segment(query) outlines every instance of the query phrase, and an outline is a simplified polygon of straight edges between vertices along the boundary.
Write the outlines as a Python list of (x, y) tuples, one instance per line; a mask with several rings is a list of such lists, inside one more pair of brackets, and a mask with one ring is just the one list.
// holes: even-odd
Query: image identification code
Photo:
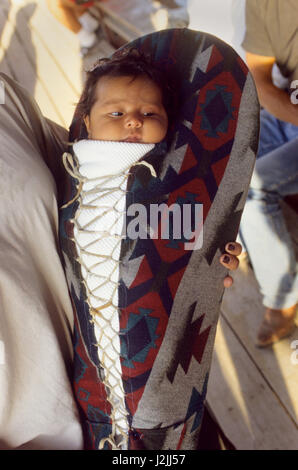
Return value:
[(157, 454), (149, 457), (145, 456), (128, 456), (120, 454), (112, 458), (112, 464), (119, 465), (135, 465), (141, 468), (146, 464), (146, 466), (149, 464), (156, 467), (160, 466), (164, 466), (169, 467), (173, 465), (182, 465), (185, 459), (185, 454)]

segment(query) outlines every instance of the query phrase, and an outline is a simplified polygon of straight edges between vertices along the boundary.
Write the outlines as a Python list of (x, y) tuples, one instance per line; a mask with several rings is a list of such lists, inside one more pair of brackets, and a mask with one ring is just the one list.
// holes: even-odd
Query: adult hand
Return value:
[[(242, 250), (242, 245), (236, 242), (229, 242), (225, 247), (225, 252), (220, 258), (220, 263), (225, 267), (228, 269), (233, 271), (237, 269), (239, 265), (239, 261), (237, 257), (241, 254)], [(225, 277), (224, 282), (224, 287), (227, 288), (233, 285), (233, 278), (229, 275)]]

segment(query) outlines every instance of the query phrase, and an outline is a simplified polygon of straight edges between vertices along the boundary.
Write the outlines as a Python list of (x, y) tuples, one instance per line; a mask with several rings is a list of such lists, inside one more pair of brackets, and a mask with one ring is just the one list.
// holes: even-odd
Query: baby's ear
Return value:
[(86, 115), (83, 119), (89, 136), (90, 133), (90, 120), (89, 115)]

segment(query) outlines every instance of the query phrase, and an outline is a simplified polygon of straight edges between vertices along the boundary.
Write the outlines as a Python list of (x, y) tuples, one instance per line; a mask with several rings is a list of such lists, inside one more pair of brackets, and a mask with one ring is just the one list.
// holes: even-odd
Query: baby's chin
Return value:
[(90, 137), (89, 135), (88, 140), (91, 140), (99, 142), (118, 142), (133, 144), (147, 144), (154, 145), (158, 143), (162, 142), (162, 140), (154, 141), (145, 141), (141, 139), (137, 138), (128, 138), (121, 140), (110, 139), (94, 138), (91, 135)]

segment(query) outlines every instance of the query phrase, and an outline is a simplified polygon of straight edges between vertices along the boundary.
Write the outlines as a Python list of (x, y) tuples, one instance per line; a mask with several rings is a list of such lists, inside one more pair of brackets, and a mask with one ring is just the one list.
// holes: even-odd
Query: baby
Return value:
[(165, 77), (157, 68), (152, 66), (149, 60), (133, 49), (114, 59), (101, 59), (88, 74), (84, 90), (77, 111), (84, 119), (89, 139), (133, 142), (154, 143), (160, 142), (166, 137), (170, 118), (173, 112), (173, 93)]
[[(173, 120), (178, 106), (174, 89), (169, 83), (169, 77), (165, 77), (163, 72), (154, 67), (150, 60), (135, 49), (131, 49), (116, 58), (106, 59), (100, 59), (88, 73), (82, 96), (78, 105), (77, 112), (84, 120), (89, 139), (95, 140), (140, 143), (159, 143), (166, 137), (169, 126)], [(239, 263), (237, 257), (242, 251), (241, 245), (235, 242), (227, 243), (225, 248), (227, 253), (223, 254), (220, 259), (221, 264), (231, 270), (237, 269)], [(230, 287), (234, 280), (228, 275), (224, 280), (224, 287)]]
[[(73, 237), (76, 253), (75, 260), (80, 264), (80, 273), (79, 277), (83, 284), (83, 298), (88, 307), (88, 317), (93, 327), (92, 334), (86, 338), (88, 346), (97, 345), (95, 362), (99, 359), (100, 365), (104, 372), (101, 380), (109, 394), (107, 399), (112, 410), (113, 431), (99, 441), (99, 449), (109, 444), (116, 449), (126, 449), (129, 430), (121, 363), (126, 356), (120, 338), (124, 333), (119, 312), (121, 300), (119, 296), (119, 282), (121, 270), (121, 243), (125, 219), (127, 199), (127, 180), (132, 166), (142, 164), (148, 167), (155, 178), (156, 176), (153, 166), (141, 159), (166, 138), (175, 114), (176, 107), (174, 95), (166, 77), (143, 56), (133, 49), (115, 58), (101, 60), (88, 74), (82, 97), (77, 108), (77, 113), (85, 125), (88, 138), (77, 141), (72, 145), (76, 163), (70, 158), (71, 165), (70, 174), (77, 179), (78, 194), (70, 203), (77, 199), (79, 204), (72, 213)], [(241, 251), (241, 245), (230, 242), (226, 248), (230, 254), (221, 255), (221, 263), (230, 269), (236, 269), (238, 262), (237, 256)], [(86, 309), (77, 304), (79, 321), (83, 324), (86, 318)], [(67, 267), (73, 265), (73, 261), (64, 253)], [(233, 282), (229, 275), (223, 283), (228, 287)], [(137, 332), (136, 337), (130, 340), (137, 344), (139, 340)], [(148, 226), (144, 223), (144, 232)], [(105, 404), (98, 408), (105, 409)]]
[(89, 139), (131, 142), (153, 143), (157, 143), (162, 141), (166, 135), (168, 127), (168, 118), (163, 101), (162, 93), (158, 85), (145, 75), (141, 75), (136, 77), (130, 76), (104, 76), (97, 83), (95, 90), (95, 100), (89, 114), (85, 115), (85, 122), (88, 133)]

